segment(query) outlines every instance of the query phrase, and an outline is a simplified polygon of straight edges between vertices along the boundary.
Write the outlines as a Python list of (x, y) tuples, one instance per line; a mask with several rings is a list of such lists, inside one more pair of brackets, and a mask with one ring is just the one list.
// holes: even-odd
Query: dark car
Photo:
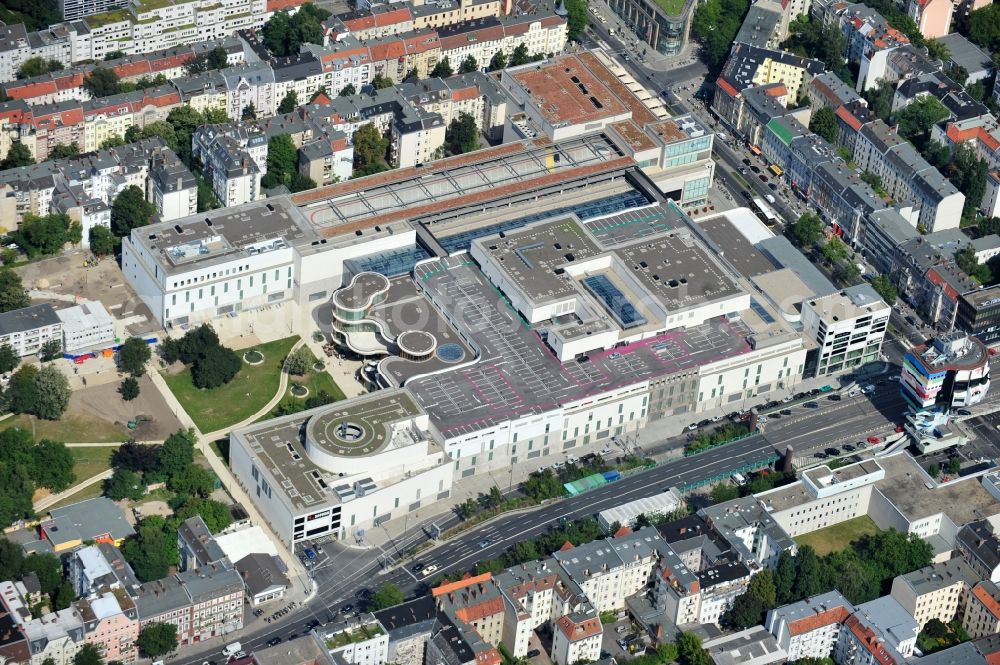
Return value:
[(749, 192), (745, 190), (742, 190), (742, 195), (745, 200), (749, 202), (754, 198), (753, 195)]
[(819, 404), (814, 401), (804, 402), (803, 406), (807, 408), (814, 409), (819, 408)]
[(758, 177), (762, 182), (766, 183), (767, 181), (767, 176), (764, 174), (759, 174)]
[(842, 397), (838, 394), (832, 394), (827, 398), (831, 401), (841, 401)]
[(293, 633), (288, 636), (288, 640), (292, 640), (297, 638), (299, 636), (298, 633)]
[(766, 408), (775, 408), (781, 405), (781, 402), (777, 401), (778, 400), (774, 400), (772, 401), (771, 401), (766, 404)]
[(536, 657), (540, 655), (540, 650), (536, 649), (532, 649), (527, 652), (526, 656), (529, 658)]
[(831, 447), (829, 448), (823, 449), (826, 454), (831, 456), (835, 456), (839, 454), (839, 450), (836, 448)]
[(775, 183), (771, 182), (772, 183), (768, 183), (768, 187), (773, 191), (777, 191), (777, 187)]
[(755, 165), (752, 165), (750, 168), (753, 173), (758, 174), (760, 173), (760, 168)]
[(962, 416), (970, 416), (972, 415), (971, 411), (970, 411), (966, 409), (958, 409), (956, 412), (957, 415)]
[(424, 566), (424, 564), (420, 562), (416, 562), (412, 567), (411, 570), (415, 573), (419, 573), (423, 570)]
[(819, 459), (826, 459), (830, 456), (823, 452), (815, 453), (815, 457)]
[(748, 158), (744, 158), (742, 161), (744, 165), (749, 166), (753, 165), (752, 164), (751, 160)]
[(842, 447), (845, 451), (852, 452), (856, 450), (855, 446), (852, 444), (846, 444)]
[(340, 608), (340, 612), (343, 614), (348, 614), (353, 611), (353, 605), (349, 603), (344, 605)]
[(792, 415), (792, 413), (791, 409), (786, 408), (781, 410), (781, 415), (788, 416)]
[(319, 626), (320, 625), (320, 621), (313, 619), (307, 625), (305, 630), (311, 630)]
[(280, 637), (275, 637), (271, 639), (266, 642), (267, 646), (272, 647), (282, 642), (282, 638), (279, 636)]
[(799, 392), (794, 395), (795, 400), (796, 399), (802, 399), (806, 397), (808, 393), (803, 392)]

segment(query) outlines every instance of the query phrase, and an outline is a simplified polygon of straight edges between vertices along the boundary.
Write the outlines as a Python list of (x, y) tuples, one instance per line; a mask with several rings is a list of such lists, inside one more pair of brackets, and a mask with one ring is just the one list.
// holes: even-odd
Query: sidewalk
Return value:
[[(56, 494), (47, 496), (41, 499), (33, 505), (33, 509), (36, 513), (40, 513), (49, 507), (70, 496), (96, 483), (111, 477), (113, 470), (108, 469), (96, 475), (84, 480), (61, 492)], [(106, 446), (109, 444), (100, 444)]]

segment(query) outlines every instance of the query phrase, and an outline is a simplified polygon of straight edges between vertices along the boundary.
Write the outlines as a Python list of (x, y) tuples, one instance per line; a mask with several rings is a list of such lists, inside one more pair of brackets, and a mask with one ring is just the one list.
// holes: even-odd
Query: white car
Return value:
[(439, 570), (439, 565), (434, 564), (425, 567), (422, 572), (422, 576), (426, 578)]
[(720, 422), (725, 417), (721, 415), (717, 415), (711, 418), (712, 422)]
[(764, 424), (768, 421), (766, 416), (759, 416), (757, 420), (758, 425), (759, 424)]
[(861, 390), (862, 393), (867, 395), (873, 393), (875, 390), (875, 386), (870, 384), (863, 386)]
[(609, 447), (605, 447), (601, 449), (600, 453), (601, 455), (605, 455), (610, 453), (613, 452), (613, 449)]
[(793, 397), (790, 395), (786, 396), (782, 399), (783, 404), (784, 403), (787, 403), (793, 400)]
[(848, 397), (850, 398), (854, 398), (860, 395), (861, 395), (861, 391), (857, 389), (853, 389), (848, 393)]

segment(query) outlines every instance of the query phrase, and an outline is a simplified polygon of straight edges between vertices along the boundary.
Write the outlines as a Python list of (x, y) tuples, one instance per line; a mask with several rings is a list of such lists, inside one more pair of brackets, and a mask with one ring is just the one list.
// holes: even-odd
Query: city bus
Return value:
[(778, 218), (770, 207), (760, 198), (754, 198), (752, 201), (752, 209), (760, 220), (765, 223), (766, 226), (773, 229), (778, 220)]

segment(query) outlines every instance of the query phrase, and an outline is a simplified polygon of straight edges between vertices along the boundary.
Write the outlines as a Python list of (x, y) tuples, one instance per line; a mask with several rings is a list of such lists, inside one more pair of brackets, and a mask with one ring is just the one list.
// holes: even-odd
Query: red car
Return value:
[(904, 427), (901, 425), (897, 425), (895, 428), (895, 432), (897, 433), (901, 433), (904, 431)]
[(869, 437), (868, 436), (867, 442), (870, 444), (876, 444), (880, 443), (880, 441), (879, 437), (873, 436)]

